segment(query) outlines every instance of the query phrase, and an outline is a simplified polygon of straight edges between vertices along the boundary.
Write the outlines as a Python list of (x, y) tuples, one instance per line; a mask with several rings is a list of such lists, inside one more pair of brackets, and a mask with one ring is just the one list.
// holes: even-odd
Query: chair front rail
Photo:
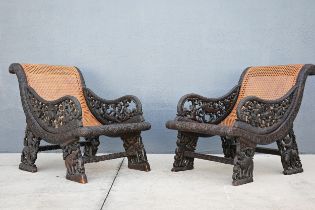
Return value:
[(260, 153), (267, 154), (276, 155), (280, 156), (281, 155), (278, 149), (267, 148), (263, 147), (256, 147), (255, 150), (255, 152)]
[(126, 152), (121, 152), (117, 153), (114, 153), (105, 155), (101, 155), (89, 157), (83, 157), (84, 164), (85, 163), (94, 163), (107, 160), (116, 159), (126, 157), (128, 157), (128, 155), (131, 155)]
[[(47, 151), (54, 150), (62, 149), (60, 145), (42, 145), (44, 146), (39, 146), (39, 152), (43, 151)], [(89, 143), (87, 142), (79, 142), (80, 146), (82, 147), (86, 145), (87, 144)]]
[(213, 162), (218, 162), (226, 164), (230, 164), (233, 165), (233, 159), (231, 158), (220, 157), (218, 156), (203, 154), (189, 151), (185, 151), (184, 154), (184, 156), (188, 157), (201, 159), (206, 160), (215, 161)]

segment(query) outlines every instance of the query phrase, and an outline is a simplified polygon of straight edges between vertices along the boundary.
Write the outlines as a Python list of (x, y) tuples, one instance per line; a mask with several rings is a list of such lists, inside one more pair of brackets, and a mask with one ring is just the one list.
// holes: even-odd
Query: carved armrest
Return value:
[(194, 121), (202, 123), (206, 123), (217, 124), (223, 120), (232, 110), (236, 102), (238, 95), (240, 86), (238, 85), (225, 95), (219, 98), (208, 98), (195, 94), (188, 94), (182, 97), (179, 101), (177, 107), (177, 112), (178, 120), (183, 120)]
[(32, 116), (44, 130), (53, 133), (60, 133), (71, 130), (78, 127), (82, 126), (82, 112), (81, 108), (80, 103), (75, 97), (71, 96), (65, 96), (53, 101), (47, 101), (39, 96), (35, 91), (35, 90), (28, 86), (25, 86), (24, 89), (25, 94), (25, 98), (27, 105), (25, 108), (29, 110)]
[(122, 123), (126, 123), (143, 122), (144, 120), (142, 110), (142, 106), (140, 100), (136, 96), (128, 95), (112, 100), (107, 100), (102, 98), (98, 96), (91, 90), (87, 88), (84, 88), (84, 93), (88, 107), (96, 118), (103, 124)]
[(290, 113), (291, 108), (294, 101), (294, 98), (297, 91), (297, 86), (294, 86), (289, 92), (282, 97), (278, 99), (274, 100), (266, 100), (253, 96), (249, 96), (241, 100), (238, 106), (237, 111), (237, 121), (245, 122), (245, 123), (250, 125), (254, 127), (261, 128), (265, 129), (274, 126), (276, 126), (282, 123)]

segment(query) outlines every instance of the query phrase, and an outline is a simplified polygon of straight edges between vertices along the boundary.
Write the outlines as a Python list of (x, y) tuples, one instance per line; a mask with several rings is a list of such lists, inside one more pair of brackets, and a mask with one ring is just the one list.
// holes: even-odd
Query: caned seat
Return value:
[[(85, 86), (83, 77), (79, 69), (73, 66), (68, 66), (37, 64), (17, 64), (12, 64), (9, 68), (10, 73), (16, 74), (19, 82), (22, 103), (26, 117), (27, 124), (21, 160), (19, 169), (34, 172), (38, 171), (35, 162), (38, 151), (57, 149), (63, 149), (63, 156), (67, 170), (66, 178), (70, 180), (82, 183), (87, 183), (84, 167), (84, 163), (95, 162), (123, 157), (128, 157), (128, 167), (134, 169), (149, 171), (150, 168), (140, 134), (142, 131), (150, 129), (150, 124), (143, 119), (141, 101), (136, 97), (131, 95), (127, 95), (114, 100), (105, 100), (98, 96)], [(124, 143), (125, 152), (96, 156), (99, 144), (99, 135), (104, 135), (112, 137), (121, 137)], [(40, 140), (44, 140), (54, 145), (43, 146), (39, 146)], [(84, 156), (81, 155), (80, 145), (84, 147)], [(79, 142), (80, 137), (84, 137), (85, 141)]]
[[(281, 155), (285, 174), (290, 174), (302, 172), (302, 166), (300, 161), (293, 131), (293, 122), (298, 112), (301, 102), (305, 83), (307, 76), (315, 74), (315, 66), (310, 64), (298, 64), (294, 65), (263, 66), (249, 67), (243, 73), (238, 84), (227, 94), (219, 98), (208, 98), (195, 94), (188, 94), (184, 96), (179, 100), (177, 108), (177, 117), (173, 120), (167, 122), (166, 127), (170, 129), (178, 130), (177, 148), (173, 167), (173, 171), (178, 171), (192, 169), (194, 157), (209, 160), (230, 164), (234, 164), (233, 175), (233, 184), (238, 185), (253, 181), (252, 171), (253, 167), (252, 160), (255, 151), (264, 153)], [(222, 146), (225, 157), (224, 158), (201, 154), (194, 152), (197, 143), (198, 137), (210, 137), (216, 135), (220, 136), (222, 141)], [(273, 142), (277, 142), (278, 150), (256, 147), (256, 145), (263, 144), (269, 144)]]

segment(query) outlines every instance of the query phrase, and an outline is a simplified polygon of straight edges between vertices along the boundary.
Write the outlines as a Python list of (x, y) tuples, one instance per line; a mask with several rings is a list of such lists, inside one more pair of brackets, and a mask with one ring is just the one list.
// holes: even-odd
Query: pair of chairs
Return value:
[[(303, 171), (293, 129), (293, 122), (298, 112), (302, 99), (305, 82), (308, 75), (315, 75), (315, 66), (310, 64), (302, 65), (271, 66), (249, 67), (243, 73), (238, 84), (228, 93), (224, 96), (219, 98), (208, 98), (194, 94), (185, 95), (179, 101), (177, 108), (177, 116), (174, 120), (166, 122), (166, 127), (179, 131), (172, 172), (194, 169), (194, 158), (220, 162), (233, 165), (233, 185), (240, 185), (253, 181), (253, 157), (255, 152), (280, 155), (284, 170), (283, 174), (295, 174)], [(102, 99), (86, 87), (81, 72), (75, 67), (14, 63), (10, 65), (9, 72), (18, 76), (22, 104), (26, 117), (26, 128), (24, 142), (24, 146), (21, 157), (20, 169), (31, 172), (37, 172), (35, 162), (39, 151), (62, 149), (67, 171), (66, 178), (80, 183), (87, 183), (87, 178), (85, 172), (84, 164), (124, 157), (128, 157), (128, 168), (150, 172), (150, 168), (141, 136), (141, 131), (149, 130), (151, 126), (143, 117), (141, 102), (137, 97), (129, 95), (113, 100)], [(198, 137), (211, 137), (216, 135), (221, 137), (224, 157), (195, 153)], [(97, 156), (100, 135), (112, 137), (118, 137), (122, 139), (125, 152)], [(278, 149), (269, 149), (256, 146), (273, 143), (277, 141)], [(40, 146), (40, 140), (44, 140), (52, 145)], [(80, 137), (84, 137), (85, 141), (80, 141)], [(84, 147), (83, 154), (80, 147)]]

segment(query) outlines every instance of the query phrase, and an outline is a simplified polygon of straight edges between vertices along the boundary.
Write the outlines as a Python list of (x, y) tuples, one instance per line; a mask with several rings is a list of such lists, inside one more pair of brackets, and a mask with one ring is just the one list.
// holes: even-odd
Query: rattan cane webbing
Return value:
[(90, 111), (86, 103), (82, 88), (80, 75), (75, 67), (61, 66), (55, 66), (40, 64), (21, 64), (25, 72), (29, 86), (31, 86), (37, 93), (40, 96), (46, 100), (55, 100), (66, 95), (74, 96), (78, 99), (81, 105), (82, 111), (82, 120), (83, 126), (97, 126), (101, 124), (93, 115)]
[(236, 103), (232, 111), (221, 123), (221, 124), (232, 127), (237, 117), (236, 114), (237, 107), (239, 103), (244, 97), (251, 96), (256, 96), (263, 99), (270, 100), (278, 99), (284, 95), (295, 85), (297, 77), (303, 65), (297, 64), (298, 65), (275, 66), (262, 66), (252, 67), (246, 72), (242, 82), (240, 92)]

